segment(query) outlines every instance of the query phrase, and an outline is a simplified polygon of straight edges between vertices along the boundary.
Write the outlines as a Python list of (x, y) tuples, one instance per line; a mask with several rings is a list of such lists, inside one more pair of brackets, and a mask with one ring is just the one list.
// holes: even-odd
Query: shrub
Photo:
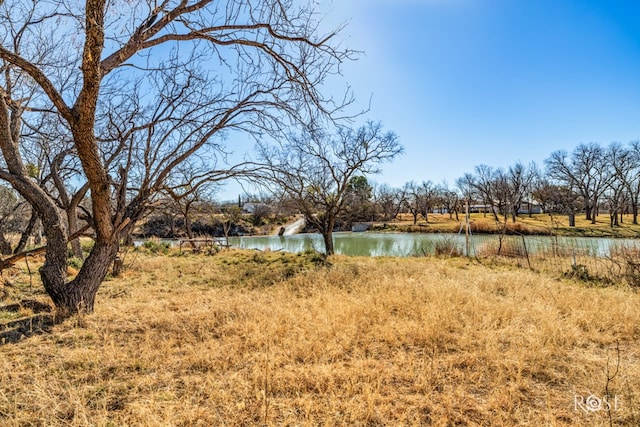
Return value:
[(630, 247), (622, 245), (617, 245), (610, 248), (610, 256), (615, 265), (618, 265), (624, 279), (632, 288), (640, 288), (640, 248), (634, 246)]
[(168, 251), (170, 247), (170, 243), (168, 242), (162, 242), (155, 240), (150, 240), (145, 242), (144, 242), (142, 246), (146, 249), (155, 254), (159, 253), (166, 254)]
[(310, 248), (305, 250), (302, 254), (309, 262), (317, 266), (323, 266), (328, 267), (332, 265), (328, 260), (327, 254), (319, 252), (314, 249)]
[(459, 245), (451, 238), (448, 237), (444, 237), (438, 241), (434, 245), (434, 251), (436, 255), (458, 257), (463, 256), (463, 252)]
[(587, 266), (583, 264), (573, 264), (570, 270), (563, 273), (563, 277), (571, 278), (583, 281), (590, 281), (593, 279), (589, 273)]
[(79, 271), (83, 264), (83, 260), (77, 257), (70, 257), (72, 258), (68, 258), (67, 263), (68, 266), (73, 268)]

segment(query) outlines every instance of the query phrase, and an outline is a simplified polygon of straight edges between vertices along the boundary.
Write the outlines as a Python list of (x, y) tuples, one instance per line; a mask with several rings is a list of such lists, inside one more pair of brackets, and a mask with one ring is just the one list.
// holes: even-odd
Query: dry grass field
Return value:
[[(44, 333), (0, 346), (0, 425), (7, 426), (424, 426), (640, 426), (640, 295), (623, 286), (589, 287), (574, 281), (495, 264), (487, 265), (464, 259), (416, 258), (403, 259), (331, 257), (327, 266), (320, 255), (246, 252), (230, 250), (215, 255), (130, 253), (125, 261), (131, 266), (118, 279), (109, 279), (100, 291), (94, 314), (72, 318)], [(22, 266), (5, 274), (4, 294), (7, 300), (28, 292), (45, 302), (35, 277), (30, 285)], [(610, 406), (601, 400), (608, 391)]]
[[(505, 222), (501, 215), (498, 225), (491, 214), (471, 213), (470, 218), (471, 231), (475, 234), (482, 233), (498, 233), (506, 228), (508, 233), (531, 235), (554, 235), (584, 237), (609, 237), (632, 238), (640, 237), (640, 225), (632, 225), (632, 215), (625, 215), (621, 224), (615, 227), (611, 227), (608, 213), (597, 216), (595, 225), (585, 219), (583, 214), (576, 215), (576, 227), (568, 227), (568, 220), (566, 216), (556, 215), (552, 217), (547, 214), (534, 214), (530, 216), (525, 214), (518, 216), (514, 224), (510, 218)], [(374, 228), (378, 231), (422, 232), (459, 232), (464, 221), (464, 215), (460, 214), (457, 220), (447, 214), (430, 214), (428, 223), (421, 216), (415, 226), (411, 215), (403, 214), (391, 223), (375, 223)]]

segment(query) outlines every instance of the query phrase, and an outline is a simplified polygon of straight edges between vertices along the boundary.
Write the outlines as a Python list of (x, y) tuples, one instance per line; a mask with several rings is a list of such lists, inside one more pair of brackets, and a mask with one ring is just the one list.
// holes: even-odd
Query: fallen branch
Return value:
[[(31, 255), (38, 255), (46, 252), (47, 245), (25, 251), (0, 261), (0, 271), (9, 268), (19, 261)], [(86, 225), (68, 237), (67, 241), (69, 242), (81, 236), (86, 230), (90, 228), (90, 225)]]
[(30, 255), (37, 255), (45, 252), (47, 248), (46, 244), (45, 246), (40, 247), (19, 253), (1, 261), (0, 262), (0, 270), (3, 270), (12, 266), (19, 261), (25, 258)]

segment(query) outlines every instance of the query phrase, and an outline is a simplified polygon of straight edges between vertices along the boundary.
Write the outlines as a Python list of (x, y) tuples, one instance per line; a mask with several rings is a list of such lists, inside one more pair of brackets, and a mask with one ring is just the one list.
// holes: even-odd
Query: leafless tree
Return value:
[(262, 178), (271, 184), (271, 188), (274, 193), (284, 193), (288, 196), (310, 224), (316, 227), (323, 237), (326, 254), (331, 256), (334, 252), (332, 235), (337, 217), (343, 209), (349, 184), (353, 176), (378, 173), (380, 163), (392, 160), (404, 150), (393, 132), (383, 132), (382, 125), (377, 122), (369, 122), (355, 130), (340, 126), (335, 134), (315, 130), (307, 131), (300, 135), (291, 136), (285, 143), (268, 145), (262, 144), (259, 148), (259, 155), (263, 167)]
[(429, 223), (429, 219), (428, 215), (439, 202), (439, 196), (438, 188), (430, 181), (423, 181), (418, 189), (420, 197), (422, 214), (425, 219), (425, 222)]
[(456, 191), (451, 190), (446, 182), (445, 182), (437, 186), (438, 198), (442, 207), (442, 211), (448, 213), (451, 220), (454, 214), (457, 222), (459, 219), (460, 201), (461, 199), (459, 195)]
[(627, 148), (618, 142), (611, 143), (607, 150), (608, 160), (616, 177), (610, 186), (615, 187), (614, 192), (623, 192), (619, 196), (624, 196), (625, 202), (629, 206), (632, 217), (633, 224), (638, 224), (638, 208), (640, 201), (640, 141), (632, 141)]
[(516, 218), (523, 203), (527, 198), (530, 193), (532, 184), (536, 171), (535, 165), (533, 164), (528, 167), (519, 162), (509, 168), (507, 172), (508, 196), (508, 207), (512, 218), (512, 222), (516, 223)]
[(12, 253), (12, 246), (10, 240), (7, 236), (7, 233), (14, 233), (20, 230), (24, 225), (24, 200), (20, 200), (12, 189), (4, 185), (0, 185), (0, 254), (4, 255), (8, 255)]
[(185, 231), (189, 240), (194, 238), (191, 222), (192, 210), (198, 203), (210, 200), (220, 182), (236, 177), (245, 176), (251, 172), (251, 168), (245, 163), (241, 163), (228, 168), (215, 168), (216, 158), (206, 159), (200, 157), (187, 160), (172, 171), (161, 190), (169, 196), (175, 206), (183, 217)]
[[(352, 54), (334, 44), (334, 33), (320, 34), (317, 15), (311, 7), (286, 0), (233, 0), (226, 2), (199, 0), (125, 1), (87, 0), (83, 6), (63, 0), (36, 2), (25, 0), (5, 0), (0, 6), (0, 66), (3, 71), (0, 102), (0, 145), (5, 163), (0, 168), (0, 178), (8, 182), (31, 204), (41, 219), (47, 240), (45, 263), (39, 275), (61, 316), (93, 310), (95, 295), (117, 253), (121, 236), (128, 233), (175, 169), (195, 154), (215, 152), (224, 142), (225, 131), (277, 134), (294, 122), (309, 123), (311, 115), (335, 115), (348, 99), (333, 100), (322, 95), (321, 82)], [(68, 131), (91, 197), (90, 221), (96, 241), (76, 278), (69, 281), (66, 274), (66, 246), (71, 236), (57, 202), (29, 176), (21, 151), (23, 123), (38, 114), (56, 114)]]
[(230, 247), (229, 238), (231, 233), (232, 227), (237, 226), (240, 221), (242, 217), (242, 212), (240, 207), (236, 205), (230, 205), (222, 208), (222, 224), (223, 232), (225, 239), (225, 243), (226, 247)]
[(400, 211), (404, 203), (406, 195), (404, 189), (392, 188), (385, 184), (383, 184), (374, 189), (374, 199), (376, 204), (381, 212), (383, 221), (390, 221), (396, 218)]
[(604, 200), (608, 207), (611, 227), (618, 226), (622, 222), (624, 209), (629, 204), (633, 205), (633, 202), (629, 203), (633, 194), (634, 180), (639, 179), (633, 176), (637, 168), (639, 159), (634, 158), (633, 152), (617, 142), (613, 142), (608, 147), (605, 154), (607, 161), (610, 166), (610, 171), (614, 175), (607, 188), (603, 193)]
[(469, 182), (473, 187), (476, 193), (480, 198), (485, 206), (490, 208), (495, 221), (499, 222), (498, 213), (504, 213), (504, 208), (508, 195), (508, 191), (505, 174), (501, 169), (495, 169), (487, 165), (482, 164), (475, 167), (475, 172), (474, 176)]
[[(57, 116), (50, 114), (32, 115), (28, 118), (35, 121), (23, 120), (23, 128), (21, 148), (24, 154), (29, 174), (47, 193), (55, 202), (59, 209), (63, 211), (67, 230), (70, 235), (77, 234), (82, 226), (80, 222), (89, 220), (89, 216), (81, 208), (81, 204), (86, 198), (88, 191), (88, 185), (82, 173), (81, 166), (76, 155), (71, 136), (67, 129)], [(82, 259), (83, 253), (79, 238), (73, 238), (70, 242), (73, 253), (75, 257)], [(32, 214), (37, 218), (38, 212), (33, 209)]]
[(539, 176), (532, 182), (532, 187), (531, 196), (541, 204), (544, 211), (554, 220), (554, 214), (563, 214), (568, 216), (568, 225), (575, 228), (575, 215), (584, 205), (579, 192), (570, 187), (559, 185), (544, 176)]
[(479, 199), (479, 196), (476, 190), (476, 179), (474, 175), (470, 173), (466, 173), (461, 177), (456, 180), (456, 187), (465, 203), (470, 205), (477, 199)]
[(562, 187), (576, 188), (585, 204), (584, 208), (586, 219), (595, 224), (597, 213), (598, 202), (603, 193), (607, 189), (615, 175), (610, 172), (610, 165), (605, 155), (605, 151), (598, 143), (581, 144), (576, 147), (570, 156), (566, 151), (557, 151), (545, 160), (548, 175), (559, 182)]
[(413, 181), (405, 183), (402, 189), (405, 195), (404, 200), (404, 207), (411, 215), (413, 219), (413, 225), (417, 224), (418, 220), (418, 216), (422, 213), (423, 203), (420, 191), (419, 185)]

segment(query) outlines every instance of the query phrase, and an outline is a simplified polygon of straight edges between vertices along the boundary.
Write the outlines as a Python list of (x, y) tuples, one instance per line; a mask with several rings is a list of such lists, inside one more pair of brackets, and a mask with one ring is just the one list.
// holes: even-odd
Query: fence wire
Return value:
[(640, 286), (640, 241), (629, 239), (582, 238), (555, 236), (493, 235), (472, 235), (467, 242), (464, 236), (459, 235), (454, 238), (445, 237), (433, 247), (436, 254), (447, 256), (469, 256), (480, 260), (499, 259), (522, 267), (536, 270), (577, 276), (582, 279), (597, 280), (613, 283), (626, 282), (633, 286)]

